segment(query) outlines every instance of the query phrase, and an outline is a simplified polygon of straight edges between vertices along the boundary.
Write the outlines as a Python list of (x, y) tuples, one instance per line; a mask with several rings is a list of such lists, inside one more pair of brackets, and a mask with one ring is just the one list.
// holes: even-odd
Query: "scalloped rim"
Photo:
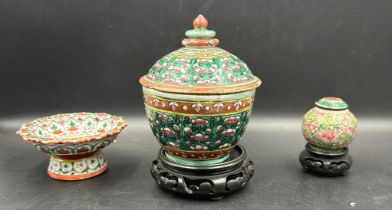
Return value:
[(79, 112), (75, 113), (64, 113), (48, 116), (37, 118), (36, 119), (26, 123), (22, 124), (21, 128), (15, 133), (22, 137), (25, 141), (30, 142), (36, 142), (46, 144), (76, 144), (90, 141), (94, 140), (98, 140), (102, 139), (106, 137), (115, 135), (121, 132), (127, 125), (127, 124), (123, 118), (119, 116), (116, 116), (105, 113), (89, 113), (90, 114), (104, 114), (109, 116), (118, 122), (117, 126), (115, 127), (111, 130), (101, 134), (82, 137), (75, 138), (59, 139), (48, 139), (40, 138), (30, 133), (26, 133), (26, 128), (30, 127), (32, 124), (32, 122), (41, 119), (49, 117), (55, 117), (60, 116), (66, 114), (80, 114), (87, 113), (89, 112)]
[(158, 83), (148, 79), (146, 76), (142, 76), (139, 80), (140, 84), (144, 87), (155, 89), (161, 91), (175, 93), (198, 94), (225, 94), (242, 92), (250, 90), (255, 89), (261, 85), (262, 81), (258, 77), (253, 75), (254, 79), (251, 82), (234, 85), (216, 86), (189, 86), (173, 85), (162, 83)]

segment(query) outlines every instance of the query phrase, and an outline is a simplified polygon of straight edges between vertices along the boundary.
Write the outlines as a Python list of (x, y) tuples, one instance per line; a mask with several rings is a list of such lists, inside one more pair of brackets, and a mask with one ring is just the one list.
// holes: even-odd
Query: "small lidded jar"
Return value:
[(341, 152), (351, 143), (356, 132), (357, 125), (357, 121), (354, 115), (348, 108), (348, 104), (340, 98), (334, 97), (325, 97), (315, 102), (316, 106), (308, 111), (304, 116), (302, 126), (302, 131), (305, 138), (309, 143), (309, 149), (313, 151), (325, 153), (337, 153)]

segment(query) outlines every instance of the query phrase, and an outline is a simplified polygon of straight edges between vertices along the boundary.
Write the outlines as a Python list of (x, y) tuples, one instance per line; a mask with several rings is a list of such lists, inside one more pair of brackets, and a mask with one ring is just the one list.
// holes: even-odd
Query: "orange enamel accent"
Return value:
[(210, 39), (194, 38), (187, 38), (182, 40), (182, 44), (185, 46), (212, 46), (214, 47), (218, 45), (219, 44), (219, 40), (215, 38)]
[[(235, 112), (239, 112), (244, 110), (248, 110), (253, 104), (254, 96), (236, 100), (232, 101), (215, 101), (207, 102), (187, 101), (183, 101), (171, 99), (156, 97), (157, 96), (144, 95), (144, 100), (145, 104), (149, 106), (160, 110), (169, 111), (175, 111), (176, 113), (193, 114), (210, 115), (223, 114), (227, 114)], [(201, 106), (197, 112), (193, 106), (196, 104), (200, 104)], [(177, 103), (177, 107), (174, 108), (168, 104), (172, 102)], [(214, 106), (217, 104), (222, 104), (218, 109)], [(159, 100), (159, 103), (155, 103), (156, 100)], [(186, 107), (186, 109), (183, 108)]]

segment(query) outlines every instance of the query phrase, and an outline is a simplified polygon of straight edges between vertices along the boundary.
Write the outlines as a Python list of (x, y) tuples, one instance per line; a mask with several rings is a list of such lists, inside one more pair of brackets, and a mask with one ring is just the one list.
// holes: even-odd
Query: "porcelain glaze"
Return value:
[(347, 104), (342, 99), (334, 97), (325, 97), (316, 102), (316, 107), (313, 108), (306, 113), (303, 119), (302, 128), (303, 134), (305, 138), (311, 145), (312, 149), (323, 151), (338, 151), (348, 146), (352, 141), (356, 131), (357, 125), (357, 121), (354, 115), (350, 111)]
[(100, 150), (113, 142), (117, 136), (126, 126), (125, 121), (120, 117), (111, 115), (104, 113), (91, 113), (81, 112), (77, 113), (61, 114), (40, 118), (24, 124), (21, 127), (17, 132), (23, 139), (33, 144), (40, 151), (51, 154), (51, 157), (48, 169), (48, 175), (55, 179), (68, 180), (77, 180), (89, 178), (97, 175), (103, 172), (108, 168), (108, 162), (104, 159)]
[(260, 86), (261, 80), (252, 74), (247, 65), (236, 56), (216, 46), (219, 42), (215, 37), (215, 32), (207, 29), (208, 21), (201, 15), (194, 20), (194, 29), (186, 31), (187, 38), (183, 40), (184, 47), (165, 56), (156, 62), (146, 75), (141, 78), (139, 82), (143, 85), (144, 101), (147, 115), (152, 131), (164, 149), (170, 154), (169, 158), (178, 162), (196, 165), (210, 164), (224, 161), (229, 153), (239, 141), (246, 128), (254, 101), (256, 87)]

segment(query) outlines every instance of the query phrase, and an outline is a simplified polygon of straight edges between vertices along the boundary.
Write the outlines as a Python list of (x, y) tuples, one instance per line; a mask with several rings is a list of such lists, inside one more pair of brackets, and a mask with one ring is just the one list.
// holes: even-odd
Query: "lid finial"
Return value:
[(208, 21), (207, 20), (203, 15), (200, 14), (194, 19), (193, 24), (194, 28), (197, 29), (202, 29), (200, 28), (206, 29), (208, 25)]
[(188, 38), (184, 39), (181, 43), (185, 46), (207, 46), (214, 47), (219, 44), (219, 40), (215, 38), (212, 38), (216, 35), (215, 31), (207, 29), (208, 23), (207, 19), (202, 15), (200, 14), (194, 19), (193, 23), (194, 29), (188, 30), (185, 34)]

